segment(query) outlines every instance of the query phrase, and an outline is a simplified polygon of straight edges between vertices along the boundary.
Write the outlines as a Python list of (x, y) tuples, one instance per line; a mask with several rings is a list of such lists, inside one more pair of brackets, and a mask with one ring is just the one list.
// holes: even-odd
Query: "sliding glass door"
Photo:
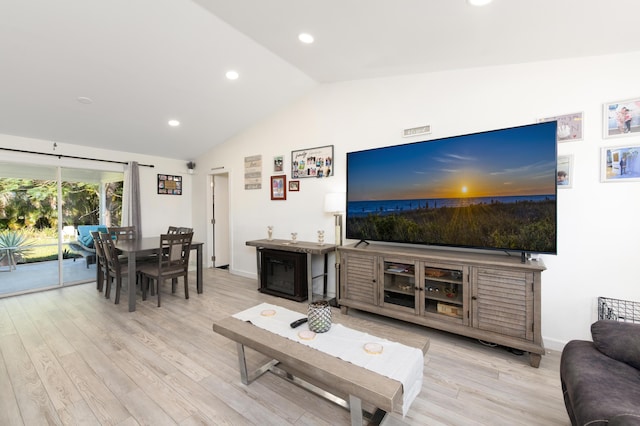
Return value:
[(26, 164), (0, 164), (0, 295), (18, 293), (46, 288), (59, 285), (58, 255), (57, 208), (57, 167), (33, 166)]
[(62, 204), (60, 209), (62, 220), (61, 232), (63, 237), (63, 245), (67, 248), (62, 253), (62, 284), (72, 284), (96, 280), (97, 259), (90, 232), (99, 225), (108, 226), (120, 226), (122, 203), (123, 173), (67, 168), (61, 168), (61, 193)]
[(48, 166), (0, 162), (0, 296), (92, 281), (96, 278), (95, 251), (91, 241), (81, 238), (78, 231), (89, 225), (118, 225), (120, 221), (123, 173)]

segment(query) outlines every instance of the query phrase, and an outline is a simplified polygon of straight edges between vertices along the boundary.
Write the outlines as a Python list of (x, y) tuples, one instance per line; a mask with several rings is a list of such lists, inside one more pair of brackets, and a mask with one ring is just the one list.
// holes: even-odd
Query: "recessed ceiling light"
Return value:
[(239, 78), (239, 73), (233, 70), (230, 70), (225, 74), (227, 79), (231, 80), (235, 80)]
[(483, 6), (488, 4), (492, 2), (492, 0), (467, 0), (467, 1), (470, 5), (477, 6)]
[(176, 120), (173, 119), (168, 121), (169, 126), (174, 127), (176, 127), (180, 125), (180, 122), (177, 120)]
[(77, 101), (80, 103), (85, 104), (92, 104), (93, 102), (91, 98), (85, 97), (80, 96), (82, 97), (77, 97)]
[(314, 42), (314, 37), (311, 35), (307, 33), (300, 33), (298, 37), (300, 41), (306, 44), (310, 44)]

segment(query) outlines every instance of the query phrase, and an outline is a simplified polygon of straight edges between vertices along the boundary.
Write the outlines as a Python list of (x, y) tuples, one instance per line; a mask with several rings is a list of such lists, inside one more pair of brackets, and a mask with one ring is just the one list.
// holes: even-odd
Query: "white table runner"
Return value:
[[(401, 382), (403, 386), (403, 416), (407, 413), (411, 404), (421, 390), (423, 373), (424, 357), (422, 350), (380, 338), (336, 324), (332, 324), (331, 329), (324, 333), (317, 333), (313, 340), (303, 340), (297, 334), (302, 330), (309, 330), (306, 323), (294, 329), (290, 328), (290, 323), (306, 316), (279, 306), (263, 303), (233, 315), (233, 317), (244, 321), (248, 321), (257, 326), (273, 333), (308, 346), (390, 378)], [(381, 354), (370, 354), (365, 351), (363, 346), (368, 343), (379, 343), (384, 347)], [(274, 310), (276, 315), (268, 316), (262, 315), (262, 311)]]

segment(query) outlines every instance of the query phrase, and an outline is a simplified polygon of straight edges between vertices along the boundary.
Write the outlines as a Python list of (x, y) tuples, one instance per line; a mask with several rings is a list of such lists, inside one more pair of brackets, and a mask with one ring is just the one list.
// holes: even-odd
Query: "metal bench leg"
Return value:
[(362, 403), (361, 399), (356, 397), (352, 395), (349, 395), (349, 407), (351, 418), (351, 426), (362, 426), (363, 417), (362, 410)]
[(279, 363), (276, 359), (268, 362), (251, 373), (248, 372), (247, 367), (244, 348), (244, 344), (236, 343), (241, 380), (243, 384), (248, 385), (253, 381), (269, 370), (275, 365)]

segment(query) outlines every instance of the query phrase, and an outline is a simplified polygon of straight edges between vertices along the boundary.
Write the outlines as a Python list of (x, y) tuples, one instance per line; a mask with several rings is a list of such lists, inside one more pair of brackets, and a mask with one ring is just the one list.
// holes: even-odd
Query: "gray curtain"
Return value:
[(140, 195), (139, 164), (135, 161), (129, 163), (126, 171), (123, 192), (123, 199), (122, 226), (134, 226), (136, 231), (136, 237), (140, 238), (142, 234), (141, 231), (141, 218)]

